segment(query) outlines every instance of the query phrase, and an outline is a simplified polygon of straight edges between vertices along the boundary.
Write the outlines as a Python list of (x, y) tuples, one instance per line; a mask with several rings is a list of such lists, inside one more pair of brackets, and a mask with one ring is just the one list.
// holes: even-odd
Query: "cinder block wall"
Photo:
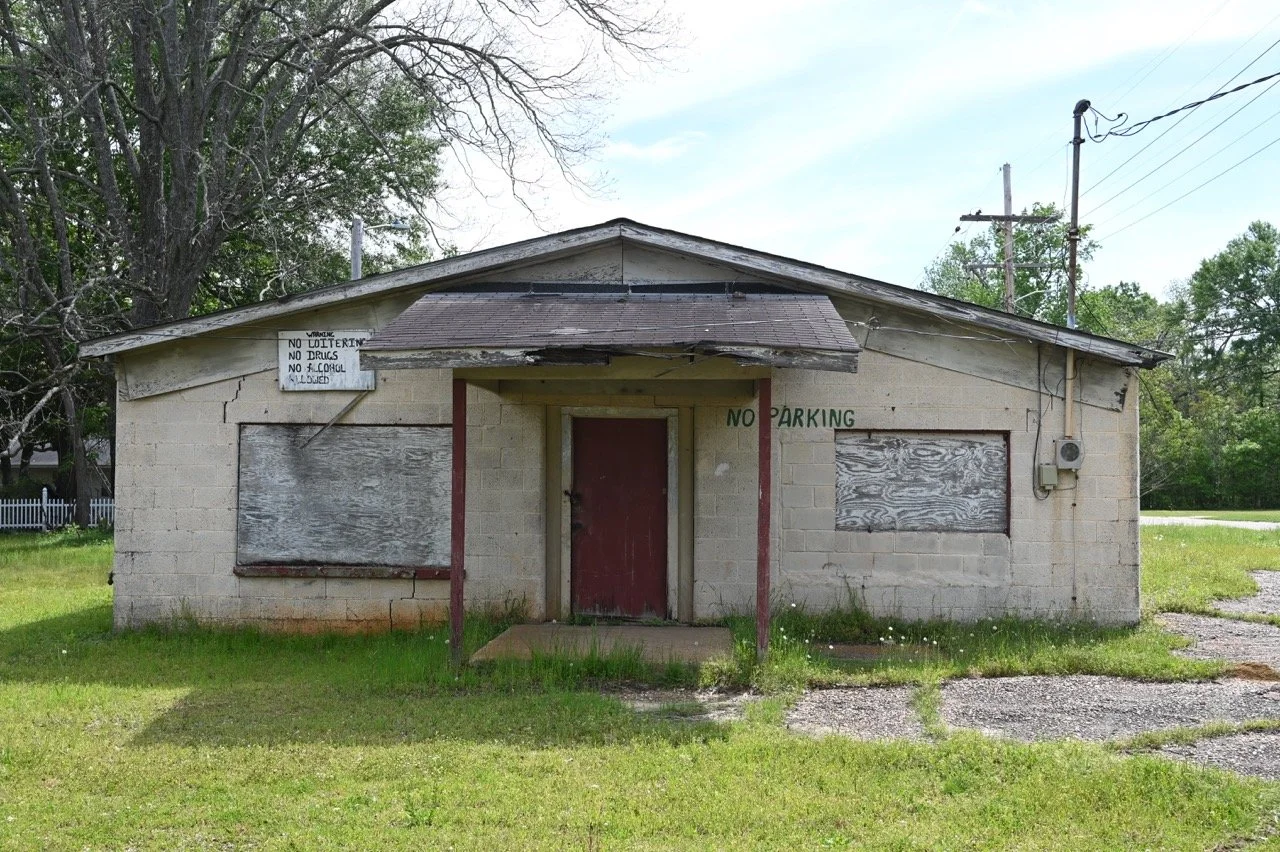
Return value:
[(695, 409), (694, 449), (694, 605), (697, 618), (712, 618), (727, 614), (753, 611), (756, 604), (758, 448), (759, 435), (756, 426), (729, 425), (731, 409), (717, 406), (700, 406)]
[[(1046, 405), (1039, 459), (1050, 460), (1052, 439), (1061, 433), (1061, 404), (995, 381), (868, 350), (856, 375), (781, 370), (774, 373), (774, 406), (854, 409), (856, 430), (1007, 430), (1012, 470), (1010, 534), (848, 532), (835, 530), (835, 429), (775, 427), (773, 568), (776, 600), (820, 608), (846, 604), (851, 594), (875, 611), (909, 618), (973, 619), (989, 615), (1082, 617), (1124, 624), (1138, 619), (1137, 378), (1130, 377), (1128, 403), (1118, 412), (1085, 404), (1077, 408), (1087, 456), (1078, 481), (1041, 501), (1032, 492), (1036, 410)], [(120, 628), (188, 615), (202, 621), (252, 624), (291, 630), (365, 630), (406, 627), (445, 617), (446, 581), (242, 578), (234, 576), (239, 423), (327, 423), (351, 398), (343, 393), (282, 393), (271, 370), (186, 390), (119, 403), (115, 619)], [(545, 614), (545, 418), (547, 399), (506, 398), (474, 386), (468, 392), (467, 606), (523, 600), (535, 619)], [(755, 602), (757, 423), (734, 423), (723, 405), (694, 406), (694, 613), (698, 619), (751, 610)], [(356, 424), (446, 424), (452, 421), (449, 371), (383, 371), (377, 390), (341, 421)], [(645, 396), (576, 396), (552, 401), (556, 405), (658, 407), (689, 403)], [(1082, 371), (1120, 369), (1085, 363)]]
[[(188, 616), (202, 622), (249, 624), (284, 630), (374, 630), (414, 626), (445, 618), (449, 583), (440, 580), (247, 578), (235, 576), (238, 445), (240, 423), (327, 423), (352, 397), (347, 393), (282, 393), (273, 370), (186, 390), (118, 403), (116, 543), (114, 603), (115, 623), (119, 629)], [(472, 387), (469, 395), (467, 605), (500, 604), (510, 596), (527, 598), (535, 614), (542, 612), (543, 574), (541, 407), (505, 405), (494, 395)], [(451, 375), (447, 370), (383, 371), (377, 389), (340, 421), (345, 424), (449, 424), (451, 420)]]
[[(1121, 412), (1078, 404), (1078, 436), (1084, 438), (1086, 454), (1079, 476), (1064, 474), (1061, 489), (1040, 500), (1033, 491), (1033, 462), (1052, 460), (1052, 440), (1062, 434), (1062, 408), (1032, 391), (874, 351), (865, 351), (857, 375), (779, 369), (774, 380), (774, 406), (854, 409), (856, 430), (1008, 431), (1011, 467), (1010, 534), (836, 531), (835, 430), (774, 426), (774, 600), (823, 610), (856, 599), (875, 612), (910, 619), (943, 618), (965, 620), (1010, 614), (1032, 617), (1090, 618), (1103, 623), (1135, 623), (1139, 617), (1139, 586), (1136, 375), (1129, 378), (1128, 402)], [(699, 409), (696, 434), (697, 478), (696, 600), (701, 617), (754, 606), (757, 426), (731, 426), (727, 408)], [(1046, 407), (1037, 458), (1035, 413)], [(1089, 363), (1079, 369), (1117, 371), (1121, 368)]]
[(532, 617), (540, 619), (545, 611), (545, 545), (544, 406), (525, 404), (473, 386), (468, 388), (468, 470), (465, 595), (467, 607), (523, 602)]

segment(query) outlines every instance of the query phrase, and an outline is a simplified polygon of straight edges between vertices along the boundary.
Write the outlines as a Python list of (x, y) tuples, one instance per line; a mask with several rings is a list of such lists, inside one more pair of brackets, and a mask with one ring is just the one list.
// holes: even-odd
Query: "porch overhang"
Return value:
[(361, 366), (366, 369), (453, 369), (567, 366), (609, 366), (614, 357), (630, 355), (722, 357), (741, 365), (856, 372), (860, 347), (827, 296), (756, 294), (598, 294), (544, 295), (521, 293), (426, 294), (361, 346)]

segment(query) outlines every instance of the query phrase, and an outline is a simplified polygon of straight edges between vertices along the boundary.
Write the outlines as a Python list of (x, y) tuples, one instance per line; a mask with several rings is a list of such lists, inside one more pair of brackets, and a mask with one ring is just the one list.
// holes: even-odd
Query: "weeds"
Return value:
[[(710, 685), (749, 686), (767, 693), (826, 686), (928, 684), (955, 677), (983, 676), (1103, 674), (1147, 680), (1210, 679), (1225, 672), (1224, 663), (1188, 660), (1170, 653), (1187, 641), (1164, 631), (1149, 620), (1136, 628), (1110, 628), (1076, 622), (1059, 623), (1008, 618), (983, 619), (971, 624), (938, 621), (919, 623), (870, 616), (866, 611), (841, 609), (810, 616), (803, 606), (787, 606), (774, 621), (770, 653), (762, 665), (754, 661), (754, 619), (734, 618), (726, 620), (735, 634), (735, 657), (710, 668), (714, 675)], [(850, 641), (878, 649), (882, 652), (864, 660), (841, 659), (833, 655), (837, 643)]]
[(1143, 553), (1142, 575), (1144, 608), (1147, 614), (1165, 611), (1221, 615), (1213, 605), (1214, 600), (1246, 597), (1257, 593), (1257, 585), (1250, 575), (1251, 570), (1280, 570), (1280, 534), (1231, 528), (1166, 526), (1144, 528), (1142, 537)]
[(1202, 726), (1173, 728), (1143, 733), (1121, 740), (1116, 740), (1106, 743), (1106, 747), (1118, 752), (1152, 751), (1172, 745), (1187, 745), (1206, 739), (1237, 734), (1280, 731), (1280, 719), (1256, 719), (1239, 723), (1223, 722), (1213, 722)]
[(413, 792), (407, 793), (404, 799), (405, 819), (406, 827), (411, 828), (431, 827), (435, 825), (436, 819), (440, 806), (440, 794), (438, 785), (432, 787), (429, 793)]
[[(1210, 848), (1268, 830), (1280, 800), (1277, 787), (1143, 756), (1122, 758), (1100, 746), (1071, 743), (1023, 745), (959, 733), (934, 743), (870, 743), (794, 736), (783, 730), (786, 691), (751, 703), (741, 725), (635, 712), (597, 689), (601, 682), (693, 683), (699, 678), (788, 690), (826, 678), (918, 682), (916, 712), (931, 719), (932, 682), (967, 665), (1043, 667), (1069, 663), (1141, 669), (1169, 650), (1168, 638), (1153, 627), (1113, 633), (1003, 621), (945, 631), (852, 612), (809, 616), (801, 607), (780, 617), (770, 660), (756, 664), (752, 622), (738, 621), (732, 657), (701, 669), (648, 665), (629, 653), (570, 660), (554, 655), (450, 671), (445, 628), (371, 636), (280, 636), (247, 630), (111, 633), (108, 545), (58, 547), (16, 538), (0, 541), (0, 842), (2, 848), (738, 848)], [(817, 648), (819, 634), (877, 640), (894, 635), (890, 657), (866, 663), (830, 660)], [(503, 627), (503, 614), (467, 618), (466, 648), (476, 648)]]
[(942, 701), (941, 692), (937, 683), (929, 683), (921, 686), (912, 694), (911, 705), (917, 714), (926, 733), (935, 740), (945, 739), (949, 735), (949, 731), (941, 716), (941, 705)]

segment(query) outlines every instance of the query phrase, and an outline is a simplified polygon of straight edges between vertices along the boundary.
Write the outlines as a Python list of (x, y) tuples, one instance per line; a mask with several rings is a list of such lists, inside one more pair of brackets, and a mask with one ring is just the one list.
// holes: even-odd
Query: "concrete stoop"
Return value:
[(645, 661), (653, 663), (702, 663), (714, 657), (731, 655), (734, 646), (730, 629), (719, 627), (696, 627), (680, 625), (567, 625), (550, 623), (514, 625), (471, 655), (471, 662), (505, 659), (529, 660), (536, 653), (585, 656), (593, 651), (602, 655), (629, 649), (637, 649)]

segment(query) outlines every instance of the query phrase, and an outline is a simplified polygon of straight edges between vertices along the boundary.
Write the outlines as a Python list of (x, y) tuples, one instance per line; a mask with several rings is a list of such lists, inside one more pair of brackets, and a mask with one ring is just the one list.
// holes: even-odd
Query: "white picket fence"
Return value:
[[(60, 528), (74, 521), (75, 502), (49, 498), (47, 487), (39, 499), (13, 500), (0, 500), (0, 530), (47, 530)], [(90, 501), (90, 526), (114, 524), (114, 502), (112, 498), (95, 498)]]

